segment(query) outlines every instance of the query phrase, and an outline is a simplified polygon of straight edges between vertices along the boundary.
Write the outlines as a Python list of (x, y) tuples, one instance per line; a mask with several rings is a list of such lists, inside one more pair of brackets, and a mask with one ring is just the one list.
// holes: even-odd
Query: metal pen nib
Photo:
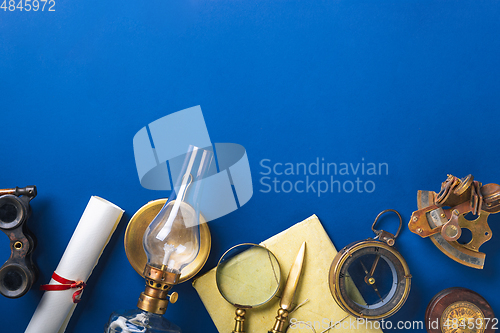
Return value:
[(305, 252), (306, 242), (304, 242), (301, 247), (291, 268), (284, 288), (280, 303), (280, 308), (278, 312), (275, 323), (273, 327), (268, 333), (279, 333), (283, 332), (284, 325), (287, 319), (289, 313), (291, 309), (292, 304), (295, 294), (300, 278), (304, 260), (305, 256)]

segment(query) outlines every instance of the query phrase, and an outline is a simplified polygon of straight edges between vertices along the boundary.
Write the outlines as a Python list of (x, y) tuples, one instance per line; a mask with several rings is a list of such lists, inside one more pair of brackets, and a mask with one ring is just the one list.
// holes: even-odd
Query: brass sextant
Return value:
[[(492, 238), (492, 233), (487, 221), (490, 214), (498, 213), (500, 209), (500, 185), (491, 183), (485, 185), (475, 180), (473, 176), (469, 175), (461, 179), (448, 174), (447, 179), (442, 183), (440, 193), (429, 191), (418, 191), (417, 200), (419, 209), (413, 213), (408, 224), (409, 230), (423, 238), (429, 237), (434, 244), (445, 254), (452, 259), (464, 265), (475, 268), (482, 269), (484, 265), (485, 254), (479, 251), (480, 246)], [(463, 229), (469, 229), (473, 238), (467, 243), (458, 242)]]

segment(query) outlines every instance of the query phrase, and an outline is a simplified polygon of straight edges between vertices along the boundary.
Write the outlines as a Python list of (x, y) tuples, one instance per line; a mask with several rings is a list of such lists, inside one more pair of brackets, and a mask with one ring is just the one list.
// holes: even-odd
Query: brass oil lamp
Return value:
[(113, 312), (105, 328), (105, 333), (125, 332), (136, 333), (181, 332), (180, 328), (163, 317), (169, 303), (175, 303), (178, 297), (176, 292), (170, 293), (173, 286), (194, 276), (202, 267), (207, 260), (210, 249), (210, 233), (205, 220), (199, 211), (203, 184), (202, 179), (206, 177), (209, 171), (213, 156), (211, 151), (191, 146), (188, 152), (183, 158), (178, 179), (175, 188), (168, 200), (163, 199), (152, 201), (141, 208), (132, 218), (127, 229), (125, 237), (125, 247), (128, 258), (135, 270), (145, 277), (145, 289), (140, 295), (137, 305), (137, 309), (121, 313)]

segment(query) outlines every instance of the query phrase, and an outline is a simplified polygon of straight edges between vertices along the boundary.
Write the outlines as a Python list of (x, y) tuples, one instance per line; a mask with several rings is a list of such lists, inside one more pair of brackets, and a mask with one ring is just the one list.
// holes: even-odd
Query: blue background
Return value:
[[(127, 262), (123, 246), (124, 230), (132, 214), (148, 201), (169, 195), (141, 188), (135, 167), (131, 138), (141, 127), (167, 114), (196, 105), (201, 105), (212, 142), (234, 142), (246, 147), (253, 175), (254, 197), (239, 210), (212, 222), (213, 250), (203, 272), (214, 267), (222, 252), (239, 242), (259, 242), (316, 213), (338, 249), (352, 242), (372, 236), (370, 225), (378, 212), (389, 207), (400, 211), (406, 223), (416, 207), (416, 194), (419, 189), (438, 191), (448, 172), (461, 178), (470, 173), (483, 183), (500, 182), (498, 144), (500, 69), (500, 4), (495, 1), (203, 1), (97, 1), (73, 2), (56, 0), (55, 12), (0, 11), (0, 65), (1, 157), (0, 188), (37, 184), (39, 195), (32, 201), (33, 213), (28, 225), (39, 239), (34, 257), (41, 274), (31, 291), (20, 299), (0, 298), (1, 332), (23, 332), (42, 295), (37, 286), (48, 282), (91, 195), (103, 196), (127, 211), (90, 279), (82, 301), (73, 316), (68, 332), (101, 332), (112, 310), (134, 308), (144, 283)], [(396, 245), (409, 264), (413, 276), (411, 295), (403, 308), (390, 320), (423, 320), (425, 308), (433, 295), (445, 288), (455, 286), (469, 287), (486, 297), (496, 313), (500, 313), (498, 278), (500, 263), (500, 215), (489, 218), (494, 238), (480, 249), (487, 254), (484, 271), (465, 267), (447, 258), (427, 239), (422, 239), (404, 228)], [(324, 157), (326, 162), (345, 163), (372, 162), (389, 164), (389, 174), (362, 178), (377, 183), (374, 193), (330, 193), (318, 197), (317, 193), (263, 193), (261, 161), (311, 163)], [(217, 331), (190, 282), (177, 287), (179, 302), (170, 306), (165, 316), (187, 331)], [(10, 255), (7, 237), (0, 234), (0, 263)], [(352, 175), (339, 180), (356, 180)]]

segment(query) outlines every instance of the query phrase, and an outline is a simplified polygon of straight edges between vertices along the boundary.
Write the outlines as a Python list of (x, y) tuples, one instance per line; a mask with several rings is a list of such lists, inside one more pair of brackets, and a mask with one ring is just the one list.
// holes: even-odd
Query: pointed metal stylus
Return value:
[(283, 328), (289, 314), (295, 294), (300, 278), (302, 270), (305, 254), (306, 242), (303, 242), (301, 247), (290, 270), (282, 295), (280, 303), (280, 308), (278, 312), (275, 323), (273, 327), (268, 333), (279, 333), (283, 332)]

